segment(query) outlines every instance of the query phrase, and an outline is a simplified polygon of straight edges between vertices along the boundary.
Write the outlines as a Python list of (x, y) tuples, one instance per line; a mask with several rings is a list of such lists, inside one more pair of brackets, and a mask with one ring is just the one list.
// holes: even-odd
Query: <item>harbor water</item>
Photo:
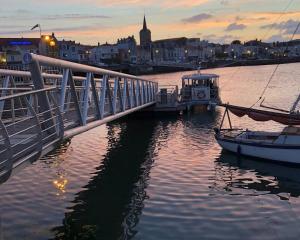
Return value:
[[(7, 181), (0, 186), (0, 239), (29, 240), (54, 239), (60, 240), (127, 239), (156, 240), (192, 239), (211, 240), (226, 239), (231, 240), (240, 239), (247, 240), (300, 239), (300, 167), (280, 165), (249, 158), (239, 157), (221, 150), (214, 138), (212, 129), (218, 126), (222, 117), (223, 109), (217, 108), (215, 113), (199, 113), (176, 116), (146, 117), (134, 116), (102, 126), (75, 137), (47, 156), (16, 171)], [(202, 71), (220, 74), (221, 100), (237, 105), (250, 106), (257, 101), (276, 66), (264, 66), (225, 68)], [(264, 104), (273, 107), (289, 109), (300, 93), (300, 63), (280, 65), (264, 96)], [(233, 126), (261, 130), (279, 130), (284, 127), (273, 122), (257, 123), (245, 117), (240, 119), (232, 116)], [(163, 84), (181, 84), (181, 75), (190, 73), (172, 73), (145, 77)]]

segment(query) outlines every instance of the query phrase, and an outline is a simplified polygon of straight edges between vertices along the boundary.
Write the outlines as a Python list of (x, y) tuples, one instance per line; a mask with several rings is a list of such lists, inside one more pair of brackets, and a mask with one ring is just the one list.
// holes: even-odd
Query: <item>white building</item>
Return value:
[(89, 62), (90, 58), (91, 50), (90, 52), (91, 48), (90, 46), (83, 45), (74, 41), (69, 41), (61, 40), (63, 41), (59, 41), (59, 55), (61, 59), (69, 61), (84, 63)]
[(228, 57), (234, 59), (240, 59), (244, 56), (243, 55), (245, 49), (244, 45), (242, 45), (240, 41), (233, 41), (226, 49), (225, 51), (228, 53)]
[(95, 64), (101, 64), (105, 63), (107, 64), (120, 61), (119, 57), (119, 53), (118, 46), (115, 44), (111, 44), (105, 43), (107, 44), (100, 45), (100, 44), (96, 47), (91, 49), (91, 62)]

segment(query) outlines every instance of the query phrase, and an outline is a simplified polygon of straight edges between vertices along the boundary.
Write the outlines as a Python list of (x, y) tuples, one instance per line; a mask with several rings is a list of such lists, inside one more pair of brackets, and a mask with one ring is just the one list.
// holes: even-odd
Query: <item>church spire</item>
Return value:
[(147, 27), (146, 18), (144, 14), (143, 28), (143, 29), (147, 29)]

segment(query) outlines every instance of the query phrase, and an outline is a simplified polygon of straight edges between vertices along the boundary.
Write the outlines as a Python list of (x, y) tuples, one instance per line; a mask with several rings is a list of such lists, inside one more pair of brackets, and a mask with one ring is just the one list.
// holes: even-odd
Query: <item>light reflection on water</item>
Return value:
[[(20, 171), (1, 186), (1, 226), (3, 239), (231, 239), (299, 239), (300, 183), (300, 168), (263, 162), (248, 158), (241, 158), (221, 150), (215, 141), (211, 129), (218, 126), (223, 111), (219, 109), (214, 113), (196, 114), (165, 118), (130, 118), (98, 128), (83, 134), (62, 145), (60, 149)], [(256, 101), (274, 66), (262, 66), (209, 70), (221, 75), (222, 97), (224, 101), (249, 106)], [(299, 64), (282, 65), (266, 96), (266, 100), (282, 107), (289, 107), (295, 98), (298, 90), (297, 79), (289, 74), (294, 71), (294, 76), (300, 75)], [(233, 118), (236, 126), (245, 126), (250, 128), (275, 130), (283, 127), (272, 122), (257, 124), (246, 118), (239, 119)], [(171, 83), (171, 79), (180, 79), (181, 73), (149, 76), (163, 83)], [(282, 83), (289, 88), (282, 90)]]

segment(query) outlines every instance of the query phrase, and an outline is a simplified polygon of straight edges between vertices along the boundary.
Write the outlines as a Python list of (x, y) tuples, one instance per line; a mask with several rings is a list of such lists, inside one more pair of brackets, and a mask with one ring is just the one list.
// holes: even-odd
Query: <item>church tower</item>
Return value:
[(150, 47), (151, 43), (151, 32), (147, 27), (146, 18), (144, 14), (143, 28), (140, 32), (140, 43), (141, 47)]

